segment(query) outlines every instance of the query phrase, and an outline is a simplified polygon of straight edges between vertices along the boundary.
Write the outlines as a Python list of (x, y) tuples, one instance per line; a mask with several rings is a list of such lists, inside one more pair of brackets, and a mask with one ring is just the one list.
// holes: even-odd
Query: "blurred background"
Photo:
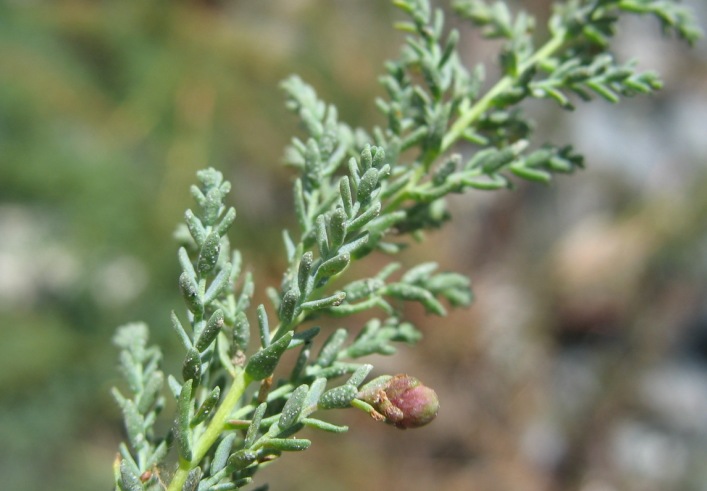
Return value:
[[(40, 1), (0, 1), (0, 479), (5, 490), (64, 489), (78, 491), (111, 488), (111, 464), (122, 435), (121, 417), (108, 391), (116, 379), (116, 352), (110, 341), (115, 326), (138, 319), (150, 323), (153, 340), (165, 346), (168, 369), (177, 366), (183, 356), (168, 324), (168, 311), (181, 307), (176, 286), (178, 268), (172, 234), (190, 200), (187, 190), (197, 170), (209, 164), (223, 171), (233, 184), (232, 203), (240, 212), (231, 237), (260, 286), (278, 284), (284, 262), (280, 233), (289, 224), (291, 172), (281, 166), (283, 149), (293, 135), (301, 135), (294, 117), (285, 110), (278, 83), (296, 72), (339, 108), (342, 121), (366, 127), (383, 122), (372, 101), (383, 93), (376, 80), (384, 60), (396, 56), (403, 37), (389, 27), (399, 16), (388, 2), (333, 0), (95, 2), (78, 0)], [(438, 420), (424, 429), (402, 432), (347, 410), (333, 417), (353, 427), (348, 435), (315, 434), (312, 449), (286, 458), (257, 476), (274, 490), (351, 490), (355, 489), (521, 491), (707, 490), (707, 97), (707, 46), (703, 40), (694, 50), (660, 36), (657, 24), (646, 19), (623, 22), (616, 49), (622, 58), (639, 57), (642, 68), (660, 71), (667, 85), (663, 92), (613, 106), (599, 101), (565, 114), (548, 102), (528, 107), (538, 119), (537, 141), (571, 142), (587, 156), (587, 170), (547, 186), (520, 183), (513, 192), (471, 193), (452, 200), (453, 225), (435, 233), (402, 257), (409, 264), (432, 259), (472, 277), (477, 303), (442, 320), (409, 311), (426, 336), (418, 347), (372, 361), (380, 372), (414, 374), (438, 391), (442, 406)], [(466, 31), (462, 48), (470, 63), (495, 63), (495, 46)], [(543, 19), (550, 8), (547, 0), (522, 2)], [(707, 4), (691, 0), (703, 26), (707, 25)]]

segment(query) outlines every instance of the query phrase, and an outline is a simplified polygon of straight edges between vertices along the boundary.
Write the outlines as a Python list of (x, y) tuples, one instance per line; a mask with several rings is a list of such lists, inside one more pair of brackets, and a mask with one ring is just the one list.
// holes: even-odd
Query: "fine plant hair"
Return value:
[[(198, 172), (191, 194), (196, 204), (178, 230), (180, 275), (177, 282), (186, 310), (170, 313), (171, 324), (185, 351), (181, 375), (164, 375), (160, 347), (148, 344), (148, 327), (141, 322), (120, 326), (113, 340), (120, 350), (119, 366), (125, 384), (112, 390), (124, 417), (126, 436), (114, 463), (115, 490), (221, 491), (239, 489), (254, 480), (257, 470), (288, 452), (305, 451), (312, 442), (297, 435), (304, 426), (341, 434), (349, 429), (327, 421), (328, 410), (353, 407), (402, 430), (428, 424), (438, 412), (436, 393), (413, 376), (389, 374), (367, 381), (373, 367), (365, 361), (370, 354), (394, 354), (397, 343), (414, 344), (422, 337), (418, 329), (401, 315), (404, 302), (419, 302), (429, 315), (444, 316), (448, 307), (468, 306), (472, 299), (469, 279), (457, 273), (441, 271), (430, 261), (405, 270), (393, 257), (428, 232), (452, 219), (444, 203), (449, 194), (470, 190), (506, 190), (518, 179), (547, 183), (557, 173), (570, 173), (583, 166), (583, 159), (571, 146), (532, 141), (533, 123), (520, 104), (527, 99), (547, 99), (564, 110), (598, 97), (614, 103), (625, 97), (651, 93), (662, 87), (657, 73), (637, 71), (635, 61), (618, 61), (610, 49), (620, 17), (631, 15), (656, 18), (663, 31), (693, 44), (701, 34), (690, 12), (674, 0), (570, 0), (555, 3), (542, 43), (533, 16), (502, 1), (459, 0), (452, 2), (453, 12), (487, 38), (501, 40), (500, 79), (487, 84), (483, 66), (465, 67), (458, 53), (459, 32), (445, 29), (443, 14), (426, 0), (393, 0), (406, 19), (395, 27), (408, 34), (399, 59), (386, 63), (381, 81), (388, 97), (375, 102), (385, 118), (385, 127), (353, 128), (338, 119), (337, 108), (320, 100), (313, 88), (294, 75), (283, 82), (287, 107), (301, 120), (306, 136), (292, 139), (285, 160), (296, 172), (292, 195), (297, 227), (282, 233), (287, 263), (280, 285), (266, 289), (269, 305), (251, 305), (255, 287), (252, 273), (243, 271), (240, 251), (232, 249), (227, 234), (237, 212), (225, 202), (231, 186), (213, 167)], [(373, 253), (388, 255), (388, 264), (372, 277), (356, 275), (356, 262)], [(158, 419), (172, 422), (166, 435), (158, 435), (154, 426)], [(365, 312), (368, 320), (356, 326), (349, 316)], [(279, 363), (285, 351), (293, 351), (292, 362)], [(340, 328), (319, 327), (332, 317)], [(165, 407), (174, 408), (174, 415), (162, 414)]]

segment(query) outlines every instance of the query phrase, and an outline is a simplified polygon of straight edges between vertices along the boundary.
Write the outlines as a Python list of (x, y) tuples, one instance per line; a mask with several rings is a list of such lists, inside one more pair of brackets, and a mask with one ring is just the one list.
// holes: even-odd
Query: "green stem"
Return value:
[(203, 434), (196, 444), (191, 461), (181, 460), (178, 468), (166, 491), (181, 491), (188, 475), (201, 461), (222, 433), (227, 419), (228, 419), (244, 393), (251, 380), (247, 377), (242, 369), (238, 369), (231, 386), (223, 401), (220, 405)]
[[(514, 77), (504, 76), (480, 99), (456, 120), (443, 139), (440, 150), (434, 158), (450, 149), (459, 139), (468, 127), (486, 112), (496, 97), (512, 86), (515, 81)], [(390, 198), (382, 213), (389, 213), (398, 209), (403, 202), (409, 197), (409, 192), (414, 189), (427, 172), (429, 165), (420, 165), (410, 179), (407, 185)], [(566, 42), (566, 33), (562, 31), (557, 33), (531, 57), (519, 66), (519, 73), (523, 72), (540, 61), (550, 56)]]
[[(470, 125), (486, 112), (495, 98), (513, 85), (515, 78), (507, 75), (501, 79), (480, 99), (466, 112), (459, 117), (454, 123), (443, 139), (440, 153), (444, 153), (452, 147)], [(520, 65), (518, 72), (522, 73), (540, 61), (550, 56), (562, 46), (566, 39), (566, 34), (563, 30), (557, 33), (531, 57)]]
[(390, 198), (390, 200), (381, 213), (383, 215), (396, 211), (404, 201), (408, 199), (409, 193), (425, 175), (427, 171), (426, 167), (422, 165), (419, 165), (406, 185)]

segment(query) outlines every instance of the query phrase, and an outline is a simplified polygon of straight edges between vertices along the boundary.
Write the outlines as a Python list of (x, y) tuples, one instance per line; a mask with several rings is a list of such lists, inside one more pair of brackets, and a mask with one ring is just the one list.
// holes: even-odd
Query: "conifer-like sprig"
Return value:
[(114, 463), (114, 478), (118, 489), (158, 489), (158, 466), (162, 466), (168, 451), (168, 440), (155, 436), (153, 428), (157, 417), (165, 405), (165, 399), (161, 394), (164, 383), (164, 374), (159, 368), (162, 356), (160, 350), (157, 346), (148, 347), (148, 328), (143, 322), (121, 326), (112, 340), (120, 349), (120, 371), (127, 384), (130, 395), (126, 397), (115, 387), (112, 392), (122, 410), (128, 443), (120, 443), (119, 453)]
[[(394, 260), (372, 277), (356, 276), (356, 262), (375, 252), (395, 255), (428, 230), (440, 227), (451, 218), (444, 203), (448, 195), (472, 189), (491, 190), (510, 187), (514, 177), (547, 183), (555, 173), (570, 173), (584, 162), (569, 146), (532, 142), (533, 121), (524, 114), (522, 102), (529, 98), (554, 99), (566, 110), (597, 95), (611, 102), (658, 89), (662, 85), (656, 73), (636, 73), (634, 61), (618, 62), (610, 49), (619, 17), (627, 13), (656, 17), (663, 29), (693, 44), (700, 32), (689, 12), (673, 0), (574, 0), (558, 2), (548, 24), (548, 39), (537, 48), (536, 19), (525, 11), (512, 11), (503, 1), (454, 0), (453, 9), (489, 38), (505, 40), (499, 59), (502, 77), (485, 89), (484, 67), (465, 68), (458, 53), (459, 32), (446, 30), (442, 10), (432, 8), (427, 0), (393, 0), (408, 19), (395, 26), (408, 35), (399, 59), (387, 63), (381, 81), (388, 98), (375, 101), (385, 118), (385, 125), (368, 131), (341, 123), (335, 107), (320, 100), (313, 88), (294, 75), (283, 83), (288, 107), (301, 118), (307, 137), (293, 139), (285, 159), (298, 173), (292, 186), (296, 229), (282, 233), (288, 265), (279, 286), (266, 289), (271, 303), (250, 308), (255, 286), (251, 273), (241, 273), (241, 253), (232, 251), (226, 234), (237, 213), (224, 203), (231, 186), (216, 169), (201, 170), (191, 191), (197, 207), (185, 213), (185, 222), (177, 235), (183, 243), (177, 254), (182, 270), (178, 283), (186, 308), (184, 313), (171, 313), (171, 323), (184, 348), (181, 377), (163, 376), (160, 348), (147, 346), (147, 328), (143, 323), (120, 327), (114, 341), (121, 350), (119, 367), (127, 382), (128, 397), (115, 388), (114, 395), (123, 412), (128, 442), (121, 444), (114, 468), (116, 490), (233, 491), (251, 482), (259, 468), (287, 452), (306, 450), (312, 442), (297, 435), (305, 426), (339, 434), (348, 428), (325, 421), (326, 410), (354, 407), (404, 430), (430, 423), (440, 407), (435, 393), (411, 375), (382, 375), (365, 384), (372, 367), (364, 358), (372, 354), (393, 354), (398, 343), (415, 344), (421, 332), (401, 315), (405, 302), (417, 302), (431, 315), (445, 316), (447, 306), (468, 306), (472, 299), (469, 279), (455, 272), (438, 271), (438, 264), (430, 261), (407, 269)], [(177, 406), (170, 432), (163, 438), (155, 436), (154, 423), (166, 403), (162, 390), (165, 379)], [(284, 367), (280, 360), (288, 349), (296, 352), (294, 364)], [(349, 317), (366, 311), (369, 319), (359, 328)], [(315, 324), (327, 318), (341, 327), (323, 329)], [(175, 448), (176, 468), (167, 464), (169, 447)], [(315, 352), (313, 345), (321, 334), (323, 341)], [(462, 141), (463, 154), (452, 151)]]

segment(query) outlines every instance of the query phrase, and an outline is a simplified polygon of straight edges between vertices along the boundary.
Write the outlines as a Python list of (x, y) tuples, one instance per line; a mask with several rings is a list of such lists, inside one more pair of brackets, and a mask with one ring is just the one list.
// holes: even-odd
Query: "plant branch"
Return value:
[[(515, 77), (507, 75), (501, 79), (479, 100), (457, 119), (444, 137), (441, 147), (440, 153), (444, 153), (450, 149), (462, 135), (467, 128), (481, 116), (484, 114), (496, 97), (511, 87), (515, 81)], [(555, 52), (562, 47), (566, 40), (566, 31), (562, 30), (557, 33), (531, 57), (520, 66), (518, 73), (522, 73), (537, 63), (549, 57)]]
[(206, 454), (222, 433), (227, 420), (240, 400), (251, 381), (245, 374), (242, 369), (237, 369), (231, 387), (198, 442), (196, 443), (193, 457), (191, 461), (180, 459), (179, 467), (168, 487), (167, 491), (181, 491), (189, 473), (200, 463)]

